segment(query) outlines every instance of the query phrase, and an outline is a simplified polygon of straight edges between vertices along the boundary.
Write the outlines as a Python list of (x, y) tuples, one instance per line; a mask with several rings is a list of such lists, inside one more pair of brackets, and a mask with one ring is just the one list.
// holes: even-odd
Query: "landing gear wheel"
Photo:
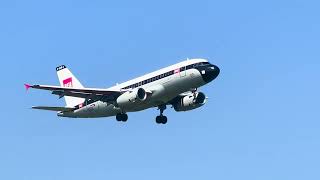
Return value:
[(159, 124), (161, 123), (161, 118), (162, 117), (158, 116), (156, 118), (156, 123)]
[(126, 122), (128, 119), (128, 115), (126, 114), (117, 114), (116, 117), (117, 121), (119, 121)]
[(167, 122), (167, 118), (168, 117), (164, 116), (162, 118), (162, 124), (166, 124)]
[(123, 114), (122, 121), (125, 122), (128, 120), (128, 115), (127, 114)]
[(167, 122), (167, 117), (165, 116), (157, 116), (156, 119), (156, 123), (159, 124), (166, 124)]
[(157, 116), (156, 119), (156, 123), (159, 124), (166, 124), (167, 122), (167, 117), (163, 115), (164, 110), (166, 109), (166, 105), (161, 105), (158, 107), (160, 111), (160, 116)]

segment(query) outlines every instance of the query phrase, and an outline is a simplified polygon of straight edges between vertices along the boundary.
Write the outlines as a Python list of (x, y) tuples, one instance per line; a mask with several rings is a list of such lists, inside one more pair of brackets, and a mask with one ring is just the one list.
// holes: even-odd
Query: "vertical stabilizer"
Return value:
[[(82, 84), (79, 81), (71, 72), (65, 65), (62, 65), (56, 68), (56, 69), (60, 84), (61, 87), (80, 88), (84, 88)], [(81, 98), (64, 96), (66, 102), (66, 106), (69, 107), (73, 107), (78, 105), (84, 102), (86, 100), (83, 98)]]

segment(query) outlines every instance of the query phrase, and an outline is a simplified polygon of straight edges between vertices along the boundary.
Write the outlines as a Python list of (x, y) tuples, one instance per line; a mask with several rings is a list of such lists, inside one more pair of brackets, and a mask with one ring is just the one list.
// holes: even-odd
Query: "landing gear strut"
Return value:
[(163, 115), (164, 110), (166, 109), (166, 105), (161, 105), (160, 107), (159, 105), (160, 115), (161, 116), (157, 116), (156, 119), (156, 123), (159, 124), (166, 124), (167, 122), (167, 117)]
[(116, 117), (117, 121), (119, 121), (126, 122), (128, 119), (128, 115), (124, 113), (120, 113), (122, 114), (117, 114)]

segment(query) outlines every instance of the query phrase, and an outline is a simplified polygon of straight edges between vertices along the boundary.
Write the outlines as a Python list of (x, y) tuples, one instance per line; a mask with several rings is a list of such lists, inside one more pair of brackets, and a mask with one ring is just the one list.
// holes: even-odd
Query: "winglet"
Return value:
[(24, 84), (26, 91), (28, 91), (32, 86), (28, 84)]

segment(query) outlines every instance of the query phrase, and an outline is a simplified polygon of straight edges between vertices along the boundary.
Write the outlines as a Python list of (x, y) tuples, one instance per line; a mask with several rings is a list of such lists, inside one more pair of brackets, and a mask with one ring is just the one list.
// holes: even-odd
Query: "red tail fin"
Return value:
[(32, 86), (28, 84), (24, 84), (26, 91), (28, 91)]

